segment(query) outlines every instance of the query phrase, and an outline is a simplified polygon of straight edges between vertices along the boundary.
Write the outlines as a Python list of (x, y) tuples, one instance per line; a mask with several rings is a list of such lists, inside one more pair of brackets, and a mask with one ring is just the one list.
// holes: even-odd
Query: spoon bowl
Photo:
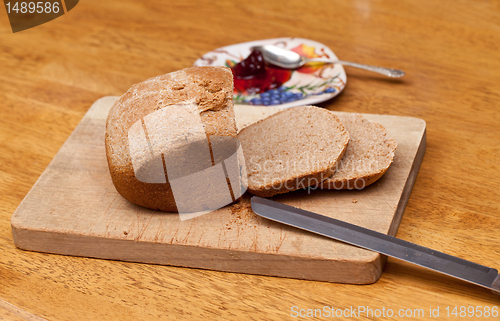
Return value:
[(373, 66), (362, 64), (338, 60), (333, 60), (322, 58), (306, 58), (301, 56), (295, 52), (272, 45), (264, 45), (260, 46), (256, 46), (251, 49), (255, 50), (259, 50), (262, 54), (266, 62), (287, 69), (297, 69), (309, 62), (321, 62), (331, 64), (339, 64), (379, 73), (389, 77), (398, 78), (405, 75), (404, 71), (395, 69)]

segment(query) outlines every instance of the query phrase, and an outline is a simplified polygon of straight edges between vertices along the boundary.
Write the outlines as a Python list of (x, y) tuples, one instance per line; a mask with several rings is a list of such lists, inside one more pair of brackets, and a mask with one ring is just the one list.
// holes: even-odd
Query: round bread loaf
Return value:
[[(193, 67), (149, 79), (133, 86), (115, 102), (109, 113), (106, 124), (105, 147), (110, 174), (114, 185), (119, 194), (132, 203), (152, 209), (170, 212), (179, 212), (171, 185), (171, 180), (205, 170), (209, 172), (217, 160), (211, 144), (215, 137), (235, 138), (237, 132), (232, 101), (233, 87), (233, 79), (230, 69), (223, 67)], [(185, 185), (186, 189), (184, 196), (198, 193), (201, 198), (193, 206), (194, 211), (202, 209), (204, 204), (221, 198), (213, 194), (204, 194), (202, 189), (217, 190), (213, 179), (206, 180), (205, 185), (196, 183), (196, 176), (191, 176), (189, 185)], [(231, 193), (229, 201), (234, 200), (235, 196)], [(206, 204), (209, 209), (214, 204)], [(229, 153), (222, 151), (220, 155)]]

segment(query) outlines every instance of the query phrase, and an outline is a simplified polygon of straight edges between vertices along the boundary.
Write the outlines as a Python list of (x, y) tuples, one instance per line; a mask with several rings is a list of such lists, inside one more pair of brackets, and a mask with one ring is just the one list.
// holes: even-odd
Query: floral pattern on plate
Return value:
[[(346, 75), (342, 66), (337, 64), (327, 64), (315, 62), (311, 62), (298, 69), (286, 71), (284, 82), (280, 87), (261, 92), (254, 92), (246, 90), (235, 83), (235, 90), (233, 98), (236, 104), (279, 107), (284, 108), (320, 103), (336, 96), (344, 89), (346, 82)], [(310, 58), (323, 57), (337, 60), (336, 55), (326, 46), (316, 41), (299, 38), (277, 38), (273, 39), (261, 40), (232, 45), (216, 49), (205, 54), (194, 63), (195, 66), (221, 66), (232, 67), (249, 56), (252, 47), (262, 45), (273, 45), (294, 51), (304, 57)]]

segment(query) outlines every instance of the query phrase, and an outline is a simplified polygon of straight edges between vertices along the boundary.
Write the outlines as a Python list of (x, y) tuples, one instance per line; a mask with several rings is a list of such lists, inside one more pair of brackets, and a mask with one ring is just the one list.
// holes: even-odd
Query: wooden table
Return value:
[(188, 67), (202, 54), (217, 47), (253, 40), (289, 36), (313, 39), (329, 46), (342, 59), (403, 69), (408, 73), (402, 80), (395, 80), (347, 67), (348, 81), (343, 94), (320, 105), (331, 110), (411, 116), (427, 121), (427, 151), (397, 235), (403, 239), (491, 267), (500, 267), (499, 158), (500, 116), (498, 106), (500, 99), (500, 6), (494, 1), (326, 1), (280, 1), (194, 1), (188, 2), (104, 1), (82, 0), (72, 11), (44, 25), (12, 34), (5, 11), (0, 9), (0, 101), (0, 316), (10, 320), (57, 320), (240, 319), (283, 320), (318, 309), (330, 308), (356, 310), (351, 319), (369, 319), (359, 306), (376, 313), (402, 313), (421, 320), (439, 307), (440, 319), (446, 319), (448, 306), (451, 318), (455, 306), (460, 317), (460, 307), (499, 307), (500, 298), (487, 290), (389, 258), (381, 278), (376, 284), (361, 286), (318, 282), (44, 254), (19, 250), (14, 246), (10, 223), (12, 214), (93, 102), (104, 95), (120, 95), (132, 85), (149, 77)]

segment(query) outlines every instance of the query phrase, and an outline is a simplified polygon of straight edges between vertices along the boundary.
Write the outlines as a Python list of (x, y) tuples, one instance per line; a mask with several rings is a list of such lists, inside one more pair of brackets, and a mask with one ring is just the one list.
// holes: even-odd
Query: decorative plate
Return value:
[[(346, 85), (346, 75), (342, 66), (337, 64), (325, 64), (316, 62), (307, 64), (296, 70), (287, 70), (279, 68), (273, 69), (279, 75), (269, 75), (272, 79), (279, 78), (278, 82), (268, 88), (255, 89), (240, 78), (235, 77), (234, 103), (244, 105), (271, 106), (285, 108), (314, 104), (328, 100), (339, 94)], [(276, 38), (274, 39), (260, 40), (232, 45), (216, 49), (205, 54), (194, 63), (195, 66), (225, 66), (231, 68), (250, 55), (252, 47), (262, 45), (274, 45), (297, 52), (302, 56), (310, 58), (317, 57), (323, 57), (337, 59), (336, 55), (325, 45), (315, 41), (301, 38)]]

